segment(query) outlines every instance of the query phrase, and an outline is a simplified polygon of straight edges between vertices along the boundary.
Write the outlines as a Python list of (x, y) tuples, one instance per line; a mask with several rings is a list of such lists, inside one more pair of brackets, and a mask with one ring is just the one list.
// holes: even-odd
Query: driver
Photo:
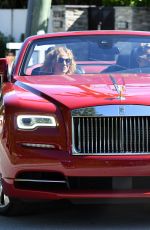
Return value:
[(42, 67), (41, 66), (41, 71), (43, 72), (47, 72), (50, 74), (60, 74), (58, 75), (70, 74), (74, 73), (76, 69), (76, 65), (72, 51), (70, 49), (63, 47), (57, 47), (51, 50), (51, 51), (47, 53), (45, 61)]
[(140, 68), (145, 67), (150, 67), (150, 46), (148, 45), (143, 45), (139, 47), (138, 46), (136, 53), (136, 60)]

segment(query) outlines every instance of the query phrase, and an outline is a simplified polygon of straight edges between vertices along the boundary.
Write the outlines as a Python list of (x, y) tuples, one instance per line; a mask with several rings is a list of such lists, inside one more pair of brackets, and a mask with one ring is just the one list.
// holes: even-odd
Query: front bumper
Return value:
[(60, 190), (61, 191), (56, 190), (52, 191), (47, 191), (20, 189), (14, 187), (14, 181), (9, 179), (5, 179), (3, 180), (4, 192), (10, 197), (12, 197), (23, 200), (29, 199), (30, 200), (53, 200), (66, 199), (70, 200), (74, 199), (78, 200), (79, 199), (84, 199), (82, 200), (91, 199), (93, 200), (98, 199), (116, 199), (129, 198), (127, 199), (134, 198), (150, 198), (150, 188), (148, 189), (143, 189), (137, 190), (133, 189), (129, 190), (117, 190), (111, 191), (105, 190), (101, 191), (87, 190), (89, 191), (81, 190), (81, 189), (77, 191), (77, 190), (66, 191)]
[(23, 199), (34, 199), (38, 200), (43, 199), (49, 200), (66, 199), (103, 199), (108, 198), (112, 199), (117, 198), (150, 198), (150, 158), (148, 155), (143, 157), (139, 156), (129, 157), (128, 156), (94, 157), (87, 156), (83, 157), (72, 157), (69, 159), (65, 159), (61, 160), (54, 158), (48, 161), (41, 163), (40, 159), (36, 159), (36, 163), (30, 163), (24, 160), (24, 163), (19, 163), (11, 166), (10, 174), (8, 173), (3, 178), (3, 183), (4, 191), (8, 196)]

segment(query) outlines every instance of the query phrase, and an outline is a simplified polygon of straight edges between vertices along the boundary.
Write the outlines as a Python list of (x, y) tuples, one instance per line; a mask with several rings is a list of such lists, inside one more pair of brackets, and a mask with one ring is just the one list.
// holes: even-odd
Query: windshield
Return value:
[(147, 36), (139, 36), (117, 35), (96, 35), (92, 36), (87, 35), (83, 36), (73, 36), (59, 37), (45, 38), (39, 39), (31, 43), (29, 48), (23, 61), (23, 64), (21, 68), (20, 75), (37, 75), (72, 74), (89, 74), (121, 72), (133, 73), (142, 72), (150, 73), (150, 38)]

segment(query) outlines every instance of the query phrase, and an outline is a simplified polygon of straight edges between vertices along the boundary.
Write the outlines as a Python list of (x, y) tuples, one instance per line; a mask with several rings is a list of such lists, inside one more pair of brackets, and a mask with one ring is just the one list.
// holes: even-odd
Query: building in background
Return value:
[[(106, 30), (110, 29), (129, 30), (133, 30), (150, 31), (150, 7), (127, 7), (129, 6), (121, 7), (122, 6), (114, 7), (102, 7), (85, 5), (81, 6), (77, 5), (54, 5), (51, 9), (48, 28), (48, 33), (55, 32), (71, 31), (92, 30), (99, 29)], [(23, 41), (26, 27), (27, 13), (27, 9), (0, 9), (0, 16), (1, 20), (0, 27), (0, 31), (6, 36), (12, 36), (15, 42)]]

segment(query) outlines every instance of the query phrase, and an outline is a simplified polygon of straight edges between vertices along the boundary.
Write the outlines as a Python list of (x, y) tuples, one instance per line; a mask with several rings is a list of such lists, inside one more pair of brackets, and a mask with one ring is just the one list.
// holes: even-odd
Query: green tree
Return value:
[(109, 6), (150, 6), (150, 1), (148, 0), (102, 0), (102, 5)]
[[(69, 0), (52, 0), (52, 5), (68, 5), (66, 4), (73, 5), (89, 5), (106, 6), (147, 6), (145, 7), (150, 6), (150, 0), (73, 0), (75, 1)], [(18, 8), (27, 8), (28, 2), (28, 0), (0, 0), (0, 8), (2, 9), (7, 8), (11, 9)]]
[(3, 9), (12, 9), (19, 8), (24, 9), (22, 8), (27, 8), (27, 6), (28, 0), (0, 0), (0, 8)]

